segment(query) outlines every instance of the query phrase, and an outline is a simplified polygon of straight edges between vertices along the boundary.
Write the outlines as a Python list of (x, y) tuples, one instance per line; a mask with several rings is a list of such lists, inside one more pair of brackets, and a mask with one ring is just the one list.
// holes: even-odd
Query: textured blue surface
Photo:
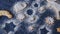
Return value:
[[(20, 1), (24, 1), (22, 0), (0, 0), (0, 10), (8, 10), (12, 12), (10, 13), (14, 12), (9, 9), (13, 6), (14, 3)], [(36, 30), (36, 31), (35, 31), (28, 33), (28, 30), (27, 32), (25, 27), (26, 27), (30, 24), (27, 24), (23, 22), (22, 24), (21, 22), (21, 27), (18, 29), (19, 30), (14, 33), (17, 34), (38, 34), (36, 33), (37, 31), (38, 28), (40, 27), (36, 27)], [(52, 10), (48, 9), (45, 10), (47, 11), (43, 13), (41, 17), (37, 22), (36, 24), (39, 25), (44, 24), (44, 21), (43, 21), (45, 17), (49, 16), (53, 17), (54, 16), (54, 12), (53, 14)], [(6, 27), (2, 30), (4, 30), (8, 33), (10, 31), (14, 31), (14, 29), (13, 28), (17, 25), (12, 24), (14, 23), (8, 23), (10, 24), (6, 24)], [(60, 34), (60, 33), (56, 32), (56, 28), (59, 27), (60, 27), (60, 21), (56, 20), (55, 22), (56, 22), (54, 25), (53, 34)], [(5, 17), (7, 16), (4, 16), (0, 17), (0, 24), (3, 24), (3, 21), (9, 18)], [(46, 32), (49, 32), (44, 29), (41, 29), (45, 31), (42, 31), (42, 34), (48, 33)], [(41, 6), (46, 4), (47, 3), (43, 2), (45, 1), (41, 2)], [(31, 4), (32, 2), (33, 1), (35, 0), (31, 0)], [(41, 22), (43, 23), (38, 23)], [(30, 5), (30, 4), (29, 3), (29, 5)], [(1, 31), (1, 30), (0, 29), (0, 31)], [(46, 33), (44, 33), (44, 32), (45, 32)], [(0, 34), (1, 34), (1, 33), (0, 32)], [(44, 3), (45, 3), (45, 4), (44, 4)]]

